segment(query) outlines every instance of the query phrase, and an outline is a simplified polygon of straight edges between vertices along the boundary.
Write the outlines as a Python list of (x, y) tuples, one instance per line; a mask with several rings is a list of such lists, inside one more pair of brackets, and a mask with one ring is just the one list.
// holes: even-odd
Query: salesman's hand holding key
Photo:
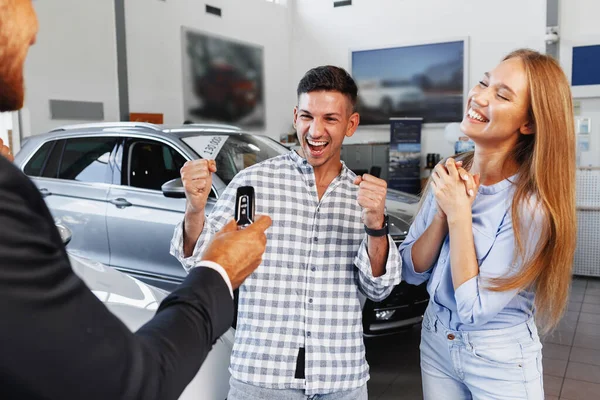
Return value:
[(271, 217), (264, 215), (257, 217), (253, 223), (244, 229), (238, 229), (235, 219), (231, 221), (220, 230), (215, 236), (207, 248), (202, 257), (203, 260), (215, 262), (223, 267), (226, 271), (230, 279), (233, 289), (238, 288), (245, 279), (260, 265), (267, 241), (264, 231), (271, 225)]

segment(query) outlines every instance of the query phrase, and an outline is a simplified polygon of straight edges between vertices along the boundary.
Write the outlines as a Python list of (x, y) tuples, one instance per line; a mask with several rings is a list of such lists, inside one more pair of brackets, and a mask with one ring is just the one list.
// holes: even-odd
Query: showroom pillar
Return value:
[(559, 60), (559, 4), (560, 0), (547, 0), (546, 3), (547, 3), (546, 40), (546, 54), (553, 56), (555, 59)]
[(126, 40), (125, 2), (126, 0), (115, 0), (115, 18), (116, 34), (117, 56), (118, 98), (119, 96), (119, 116), (121, 121), (129, 121), (129, 104), (128, 81), (127, 53)]

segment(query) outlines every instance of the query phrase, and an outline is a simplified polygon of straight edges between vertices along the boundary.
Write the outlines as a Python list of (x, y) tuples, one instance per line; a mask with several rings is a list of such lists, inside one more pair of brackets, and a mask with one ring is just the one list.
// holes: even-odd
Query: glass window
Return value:
[(58, 170), (63, 152), (65, 140), (57, 141), (51, 152), (49, 157), (43, 170), (42, 177), (57, 178), (58, 174)]
[(182, 139), (187, 144), (202, 158), (214, 158), (217, 166), (217, 174), (224, 183), (228, 184), (238, 172), (245, 168), (273, 157), (289, 152), (288, 149), (270, 138), (262, 136), (245, 134), (237, 135), (212, 135), (190, 136)]
[(180, 170), (183, 166), (186, 160), (181, 154), (169, 146), (159, 142), (143, 140), (145, 141), (135, 141), (130, 144), (128, 152), (128, 158), (127, 179), (123, 181), (128, 183), (129, 186), (154, 190), (161, 190), (161, 186), (165, 183), (173, 179), (180, 177)]
[(47, 142), (36, 152), (27, 164), (24, 169), (24, 173), (29, 176), (37, 177), (41, 176), (42, 171), (48, 155), (51, 149), (55, 142)]
[(92, 138), (86, 138), (68, 139), (64, 148), (63, 154), (60, 165), (59, 176), (60, 179), (74, 180), (85, 182), (94, 182), (103, 183), (107, 181), (109, 156), (118, 139), (107, 137), (94, 137)]

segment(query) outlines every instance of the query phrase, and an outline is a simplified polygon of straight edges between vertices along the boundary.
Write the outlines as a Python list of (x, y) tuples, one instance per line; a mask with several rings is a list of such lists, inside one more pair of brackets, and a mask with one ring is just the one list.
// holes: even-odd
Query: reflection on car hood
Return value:
[(420, 197), (400, 191), (393, 189), (387, 188), (387, 199), (397, 201), (408, 204), (418, 204)]
[(389, 230), (395, 242), (403, 241), (406, 236), (418, 207), (419, 197), (395, 190), (391, 189), (388, 189), (386, 200), (386, 210), (389, 217)]
[[(150, 286), (112, 268), (85, 258), (68, 254), (74, 271), (86, 284), (90, 289), (130, 330), (135, 331), (151, 319), (160, 303), (166, 297), (167, 292)], [(228, 369), (234, 342), (234, 329), (230, 329), (217, 340), (197, 374), (178, 399), (180, 400), (215, 399), (225, 399), (229, 390), (229, 380), (230, 376)]]
[(148, 285), (103, 264), (81, 257), (69, 253), (69, 258), (74, 271), (100, 300), (132, 330), (136, 330), (153, 317), (160, 303), (167, 295), (165, 291)]

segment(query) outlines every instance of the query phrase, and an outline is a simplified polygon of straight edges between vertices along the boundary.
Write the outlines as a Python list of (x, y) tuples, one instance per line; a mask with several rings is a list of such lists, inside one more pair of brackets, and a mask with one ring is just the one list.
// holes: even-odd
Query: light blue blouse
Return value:
[[(512, 218), (510, 209), (514, 191), (513, 181), (515, 176), (493, 185), (480, 187), (472, 207), (474, 244), (480, 270), (478, 275), (467, 281), (454, 290), (451, 274), (449, 236), (445, 238), (438, 258), (432, 268), (423, 273), (415, 272), (412, 256), (412, 246), (431, 223), (437, 211), (437, 204), (433, 195), (430, 191), (405, 240), (399, 247), (403, 263), (402, 271), (403, 279), (409, 283), (417, 285), (428, 281), (427, 287), (431, 298), (431, 306), (444, 326), (453, 330), (466, 331), (497, 329), (511, 327), (526, 321), (533, 315), (534, 294), (530, 291), (520, 290), (497, 292), (489, 290), (489, 278), (509, 276), (522, 267), (522, 262), (514, 261), (515, 248)], [(540, 217), (541, 212), (534, 205), (525, 209), (522, 226), (532, 228), (522, 237), (534, 246), (539, 237)]]

